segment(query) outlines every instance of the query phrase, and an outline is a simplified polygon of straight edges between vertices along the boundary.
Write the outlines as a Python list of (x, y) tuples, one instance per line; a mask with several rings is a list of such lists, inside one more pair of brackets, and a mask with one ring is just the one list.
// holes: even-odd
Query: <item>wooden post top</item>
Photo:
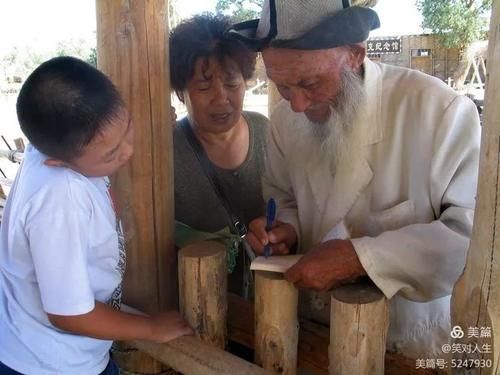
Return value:
[(200, 242), (194, 243), (186, 246), (181, 249), (178, 254), (179, 257), (199, 258), (210, 257), (216, 255), (225, 250), (225, 246), (221, 242), (215, 241), (202, 241)]
[(351, 284), (344, 285), (335, 289), (332, 293), (332, 297), (341, 302), (351, 304), (366, 304), (377, 301), (384, 298), (384, 294), (372, 283), (366, 282), (359, 282)]

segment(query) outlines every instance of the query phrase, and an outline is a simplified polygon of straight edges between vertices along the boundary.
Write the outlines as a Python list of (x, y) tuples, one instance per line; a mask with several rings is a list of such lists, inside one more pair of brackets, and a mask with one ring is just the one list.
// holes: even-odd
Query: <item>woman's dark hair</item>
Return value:
[(224, 34), (227, 28), (232, 25), (230, 18), (220, 15), (214, 15), (209, 13), (205, 13), (193, 17), (183, 22), (173, 29), (169, 38), (170, 60), (170, 73), (172, 89), (178, 93), (184, 90), (194, 73), (195, 64), (198, 58), (202, 58), (207, 59), (214, 56), (222, 66), (228, 58), (234, 61), (237, 65), (245, 81), (252, 77), (255, 69), (256, 57), (256, 53), (250, 50), (237, 40), (228, 37)]
[(70, 57), (57, 57), (43, 63), (31, 73), (23, 85), (17, 100), (17, 116), (22, 130), (31, 143), (40, 151), (48, 156), (66, 161), (78, 156), (84, 146), (89, 144), (96, 135), (100, 131), (108, 124), (124, 105), (119, 93), (110, 80), (101, 72), (92, 66), (76, 58)]

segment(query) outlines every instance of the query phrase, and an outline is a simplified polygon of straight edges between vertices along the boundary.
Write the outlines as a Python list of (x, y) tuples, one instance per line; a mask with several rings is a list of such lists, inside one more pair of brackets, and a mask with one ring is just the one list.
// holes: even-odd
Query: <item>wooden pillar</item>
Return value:
[(388, 301), (382, 293), (375, 286), (368, 284), (353, 284), (340, 287), (332, 292), (331, 305), (329, 360), (329, 373), (333, 375), (348, 375), (352, 374), (363, 375), (383, 375), (387, 332), (389, 323), (389, 306)]
[(121, 203), (121, 213), (125, 223), (128, 259), (125, 280), (124, 300), (130, 305), (146, 312), (152, 312), (176, 306), (176, 259), (173, 238), (173, 183), (172, 138), (170, 122), (170, 97), (168, 63), (168, 43), (167, 0), (132, 1), (112, 0), (96, 0), (97, 16), (98, 65), (116, 84), (128, 105), (135, 127), (135, 152), (130, 164), (116, 175), (114, 187)]
[[(113, 187), (118, 199), (119, 216), (123, 219), (127, 250), (127, 265), (124, 280), (123, 300), (129, 305), (148, 313), (177, 307), (177, 264), (173, 233), (173, 183), (172, 130), (170, 122), (170, 94), (168, 64), (168, 0), (127, 0), (96, 0), (98, 67), (111, 78), (121, 93), (129, 109), (135, 128), (135, 153), (129, 164), (113, 177)], [(155, 372), (150, 367), (144, 368), (138, 367), (135, 372)]]
[(494, 0), (492, 11), (489, 36), (488, 67), (489, 71), (485, 99), (485, 110), (483, 119), (479, 179), (473, 231), (465, 269), (454, 289), (452, 301), (452, 326), (458, 326), (453, 335), (457, 336), (456, 343), (471, 345), (472, 353), (454, 353), (454, 359), (483, 360), (481, 368), (477, 368), (478, 373), (485, 374), (497, 373), (500, 366), (500, 246), (499, 238), (500, 226), (500, 108), (498, 101), (500, 90), (500, 4)]
[(179, 275), (179, 299), (180, 311), (182, 315), (202, 340), (224, 350), (226, 341), (227, 301), (227, 271), (226, 250), (224, 245), (215, 241), (204, 241), (192, 244), (180, 250), (178, 255)]
[(255, 363), (276, 374), (295, 375), (297, 370), (297, 353), (299, 326), (297, 317), (298, 291), (292, 284), (286, 281), (281, 273), (259, 271), (255, 272)]

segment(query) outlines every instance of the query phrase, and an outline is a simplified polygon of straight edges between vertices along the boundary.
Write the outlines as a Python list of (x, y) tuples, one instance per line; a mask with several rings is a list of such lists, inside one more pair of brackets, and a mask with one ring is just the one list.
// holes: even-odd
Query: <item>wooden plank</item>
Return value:
[[(317, 324), (307, 321), (301, 320), (300, 324), (298, 350), (298, 367), (308, 370), (317, 375), (328, 375), (328, 351), (330, 332), (329, 327)], [(228, 339), (250, 348), (254, 348), (254, 316), (252, 303), (234, 294), (228, 294)], [(385, 375), (431, 375), (444, 374), (444, 371), (429, 369), (416, 369), (416, 363), (415, 359), (406, 358), (400, 354), (387, 352), (385, 358)]]
[(111, 78), (122, 94), (131, 114), (135, 127), (135, 153), (129, 165), (118, 173), (113, 180), (126, 233), (128, 262), (124, 282), (124, 301), (148, 313), (177, 306), (176, 255), (173, 240), (173, 206), (172, 141), (169, 110), (170, 104), (167, 49), (168, 43), (167, 0), (132, 1), (110, 0), (96, 0), (97, 24), (98, 66)]
[[(463, 338), (458, 337), (455, 343), (469, 345), (475, 349), (477, 344), (482, 352), (466, 353), (454, 353), (455, 360), (478, 360), (491, 361), (490, 366), (475, 369), (478, 374), (497, 374), (500, 366), (500, 244), (499, 240), (500, 226), (500, 108), (498, 101), (500, 86), (500, 4), (494, 0), (492, 11), (489, 36), (488, 66), (489, 72), (486, 91), (484, 119), (482, 134), (478, 190), (473, 231), (465, 269), (454, 289), (452, 301), (452, 324), (460, 326), (463, 332)], [(490, 337), (481, 337), (481, 332), (470, 334), (469, 328), (480, 330), (490, 328)], [(485, 350), (483, 345), (489, 345), (490, 350)]]
[(118, 364), (120, 368), (127, 371), (127, 373), (148, 374), (160, 374), (167, 367), (160, 362), (124, 342), (116, 342), (112, 354), (113, 360)]
[(251, 363), (245, 361), (229, 353), (205, 343), (198, 339), (192, 336), (184, 336), (164, 344), (157, 344), (141, 341), (128, 342), (136, 348), (178, 371), (184, 374), (189, 375), (261, 375), (270, 374), (267, 371)]

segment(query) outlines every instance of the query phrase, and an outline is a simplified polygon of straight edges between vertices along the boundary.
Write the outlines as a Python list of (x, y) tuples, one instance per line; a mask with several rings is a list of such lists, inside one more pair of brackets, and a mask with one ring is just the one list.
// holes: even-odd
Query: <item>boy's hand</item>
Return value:
[(124, 305), (124, 309), (129, 312), (116, 310), (108, 305), (96, 301), (94, 309), (90, 312), (85, 314), (72, 316), (64, 316), (48, 314), (49, 321), (56, 327), (62, 330), (85, 336), (109, 340), (147, 340), (162, 343), (183, 335), (194, 334), (193, 330), (188, 326), (177, 311), (172, 311), (148, 315)]
[(157, 343), (164, 343), (184, 335), (193, 335), (194, 333), (193, 329), (188, 325), (177, 311), (167, 311), (169, 312), (158, 313), (151, 316), (152, 326), (152, 335), (150, 340)]
[(264, 246), (270, 243), (272, 251), (272, 255), (285, 255), (289, 253), (291, 247), (297, 242), (297, 235), (294, 227), (290, 224), (277, 221), (274, 222), (272, 230), (267, 233), (265, 229), (266, 223), (266, 217), (259, 217), (252, 221), (249, 226), (249, 231), (246, 237), (246, 239), (256, 254), (260, 256), (263, 252)]

